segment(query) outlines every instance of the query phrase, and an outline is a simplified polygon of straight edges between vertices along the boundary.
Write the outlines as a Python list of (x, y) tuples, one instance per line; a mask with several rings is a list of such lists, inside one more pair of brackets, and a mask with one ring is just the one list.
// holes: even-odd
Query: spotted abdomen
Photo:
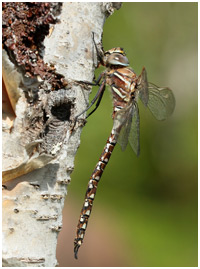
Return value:
[(99, 182), (103, 172), (110, 158), (112, 152), (117, 141), (116, 140), (116, 136), (112, 130), (111, 134), (108, 139), (103, 151), (95, 168), (90, 178), (85, 196), (84, 204), (83, 205), (80, 216), (79, 221), (77, 226), (76, 237), (74, 241), (74, 251), (75, 257), (77, 260), (77, 255), (79, 247), (80, 247), (83, 242), (83, 240), (85, 233), (89, 217), (90, 216), (97, 188)]

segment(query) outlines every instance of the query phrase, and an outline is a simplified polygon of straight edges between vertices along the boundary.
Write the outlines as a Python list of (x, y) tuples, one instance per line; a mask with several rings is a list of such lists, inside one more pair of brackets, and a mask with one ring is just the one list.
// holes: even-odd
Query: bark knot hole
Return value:
[(51, 108), (51, 112), (53, 116), (57, 118), (58, 120), (63, 121), (69, 121), (71, 113), (71, 106), (72, 106), (71, 102), (67, 102), (69, 103), (65, 103), (58, 105), (56, 105)]

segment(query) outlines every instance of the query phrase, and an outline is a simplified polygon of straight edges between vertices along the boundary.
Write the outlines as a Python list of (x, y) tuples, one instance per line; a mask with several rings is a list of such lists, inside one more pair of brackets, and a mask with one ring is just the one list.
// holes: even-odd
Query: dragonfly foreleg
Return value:
[(91, 111), (87, 117), (88, 118), (98, 107), (101, 101), (103, 94), (105, 90), (105, 81), (103, 81), (99, 88), (99, 89), (93, 100), (92, 100), (90, 105), (84, 110), (74, 118), (74, 122), (72, 127), (71, 129), (71, 133), (72, 133), (76, 124), (78, 117), (79, 117), (88, 110), (89, 110), (96, 101), (98, 98), (97, 104), (96, 102), (96, 107)]
[(100, 84), (99, 84), (101, 80), (104, 75), (104, 72), (102, 72), (97, 79), (98, 80), (94, 80), (94, 82), (84, 81), (76, 81), (76, 82), (89, 85), (94, 86), (100, 86)]
[(103, 58), (104, 52), (101, 44), (101, 51), (99, 50), (95, 41), (94, 36), (94, 32), (92, 32), (92, 37), (95, 47), (97, 55), (97, 58), (101, 65), (102, 64), (103, 66)]
[(97, 93), (91, 102), (91, 103), (88, 107), (75, 117), (75, 122), (79, 116), (80, 116), (88, 110), (89, 110), (99, 97), (100, 97), (100, 102), (102, 97), (101, 95), (104, 94), (101, 92), (104, 92), (105, 88), (105, 81), (103, 81), (99, 88), (98, 92)]
[(102, 84), (104, 84), (104, 85), (102, 85), (100, 86), (103, 87), (98, 97), (97, 104), (96, 102), (96, 107), (88, 114), (86, 118), (87, 118), (92, 114), (95, 112), (99, 105), (103, 96), (104, 91), (105, 91), (105, 84), (104, 81)]

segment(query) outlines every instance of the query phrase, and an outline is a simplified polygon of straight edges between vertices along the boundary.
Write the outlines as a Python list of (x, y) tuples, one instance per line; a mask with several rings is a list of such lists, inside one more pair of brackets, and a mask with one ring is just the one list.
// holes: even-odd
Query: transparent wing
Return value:
[(122, 126), (121, 127), (118, 139), (117, 140), (117, 141), (120, 145), (122, 150), (124, 151), (125, 150), (129, 140), (129, 143), (136, 154), (138, 157), (140, 152), (139, 133), (139, 112), (138, 107), (136, 102), (135, 102), (126, 110), (120, 110), (118, 116), (123, 113), (125, 117), (125, 119)]
[(147, 77), (147, 73), (145, 68), (143, 67), (142, 71), (138, 78), (137, 83), (137, 85), (139, 96), (144, 105), (147, 106), (149, 98), (148, 82)]
[(124, 117), (124, 121), (122, 126), (120, 130), (119, 136), (117, 140), (117, 141), (120, 145), (123, 152), (125, 150), (128, 143), (128, 139), (131, 127), (132, 119), (133, 110), (133, 106), (131, 106), (128, 110), (122, 111), (123, 109), (120, 110), (119, 113), (122, 112)]
[(175, 107), (175, 98), (172, 92), (169, 88), (159, 87), (151, 83), (149, 83), (149, 89), (148, 87), (149, 93), (149, 99), (147, 105), (150, 110), (155, 117), (155, 118), (159, 120), (163, 120), (170, 116), (173, 112)]
[(138, 157), (140, 153), (140, 122), (138, 106), (136, 102), (135, 102), (133, 106), (132, 117), (132, 121), (129, 134), (129, 142), (132, 148)]

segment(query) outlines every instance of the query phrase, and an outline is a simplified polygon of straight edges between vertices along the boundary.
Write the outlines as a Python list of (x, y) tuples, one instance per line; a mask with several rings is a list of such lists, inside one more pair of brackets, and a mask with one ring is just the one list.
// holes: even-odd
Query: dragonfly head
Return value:
[(115, 48), (114, 48), (105, 52), (103, 61), (105, 66), (107, 67), (120, 66), (122, 67), (130, 65), (129, 64), (129, 62), (127, 58), (123, 49), (119, 47)]

